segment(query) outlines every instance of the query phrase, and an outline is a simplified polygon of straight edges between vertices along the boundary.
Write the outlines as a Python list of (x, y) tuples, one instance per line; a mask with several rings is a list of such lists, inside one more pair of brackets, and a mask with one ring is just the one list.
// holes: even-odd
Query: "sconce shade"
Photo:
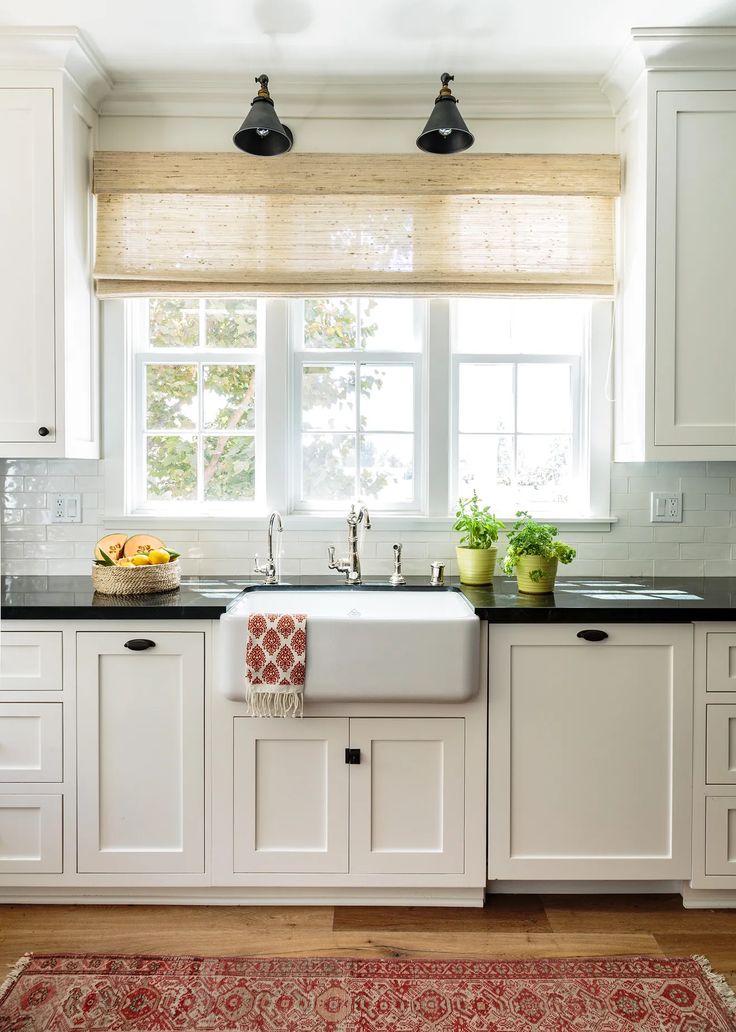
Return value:
[(290, 129), (280, 121), (275, 111), (273, 100), (269, 97), (267, 87), (268, 77), (262, 76), (255, 80), (261, 83), (261, 88), (251, 104), (251, 109), (241, 126), (233, 136), (234, 145), (246, 153), (256, 156), (278, 156), (291, 150), (293, 143), (293, 135)]
[(445, 72), (442, 77), (443, 84), (432, 111), (423, 131), (416, 140), (417, 147), (425, 152), (437, 154), (445, 154), (458, 153), (471, 147), (474, 142), (474, 136), (469, 130), (457, 107), (457, 100), (450, 92), (448, 82), (453, 78)]

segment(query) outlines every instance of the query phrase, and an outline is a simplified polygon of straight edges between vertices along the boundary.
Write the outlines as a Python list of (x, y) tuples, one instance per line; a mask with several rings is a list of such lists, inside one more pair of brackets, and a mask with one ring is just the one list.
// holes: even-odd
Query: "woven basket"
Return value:
[(92, 566), (92, 582), (95, 592), (110, 595), (136, 595), (169, 591), (178, 588), (181, 582), (181, 571), (179, 561), (173, 560), (168, 563), (151, 566), (125, 567), (111, 566)]

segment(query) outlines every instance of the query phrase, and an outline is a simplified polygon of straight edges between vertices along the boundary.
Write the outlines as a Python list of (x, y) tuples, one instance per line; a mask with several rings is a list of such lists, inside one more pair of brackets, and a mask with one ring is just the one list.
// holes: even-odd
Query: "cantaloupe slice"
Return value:
[(139, 553), (147, 554), (153, 549), (165, 547), (162, 541), (156, 537), (148, 534), (137, 534), (127, 539), (124, 545), (124, 556), (129, 558)]
[(123, 550), (128, 538), (126, 534), (119, 532), (106, 535), (97, 542), (94, 549), (94, 558), (101, 561), (104, 560), (103, 552), (114, 562), (123, 555)]

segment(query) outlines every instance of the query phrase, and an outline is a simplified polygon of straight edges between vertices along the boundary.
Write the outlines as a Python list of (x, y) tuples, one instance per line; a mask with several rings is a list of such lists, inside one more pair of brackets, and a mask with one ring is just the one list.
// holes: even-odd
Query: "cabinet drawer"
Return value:
[(706, 706), (707, 722), (707, 783), (717, 785), (736, 784), (736, 704), (732, 705), (710, 705)]
[(736, 692), (736, 634), (716, 632), (707, 634), (706, 669), (706, 688), (708, 692)]
[(62, 873), (62, 797), (58, 795), (6, 795), (0, 795), (0, 873)]
[(706, 849), (705, 872), (706, 876), (736, 876), (736, 795), (724, 795), (706, 797)]
[(62, 703), (30, 703), (0, 703), (0, 782), (60, 782), (62, 778)]
[(50, 691), (60, 691), (62, 687), (62, 632), (27, 632), (3, 631), (0, 635), (0, 691), (25, 691), (29, 690)]

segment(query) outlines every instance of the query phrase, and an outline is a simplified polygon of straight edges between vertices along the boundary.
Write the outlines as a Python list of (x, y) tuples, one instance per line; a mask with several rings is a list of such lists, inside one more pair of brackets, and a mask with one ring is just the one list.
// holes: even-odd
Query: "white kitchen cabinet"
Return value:
[(350, 720), (350, 748), (357, 751), (357, 763), (350, 766), (350, 871), (356, 874), (459, 874), (464, 870), (464, 797), (465, 793), (464, 720), (460, 718), (370, 719)]
[(60, 874), (62, 870), (62, 796), (39, 794), (0, 794), (0, 874)]
[(397, 875), (462, 875), (465, 869), (465, 720), (460, 717), (386, 717), (306, 717), (302, 720), (274, 720), (237, 716), (233, 717), (233, 869), (236, 874), (343, 874), (351, 877), (374, 876), (387, 879)]
[(726, 884), (736, 888), (736, 795), (706, 795), (705, 804), (705, 878), (718, 878), (720, 886), (724, 884), (723, 879), (730, 879)]
[[(159, 631), (154, 626), (149, 634), (82, 632), (77, 634), (78, 866), (79, 873), (197, 874), (204, 871), (205, 818), (204, 813), (204, 635), (196, 632)], [(139, 651), (134, 648), (141, 639), (154, 644)]]
[(67, 457), (96, 458), (99, 454), (97, 307), (92, 284), (92, 224), (91, 169), (97, 115), (72, 80), (61, 71), (17, 72), (0, 67), (0, 237), (0, 457)]
[(49, 783), (62, 781), (62, 705), (58, 703), (38, 703), (13, 702), (0, 704), (0, 783), (35, 782)]
[(9, 691), (62, 691), (62, 633), (58, 631), (0, 631), (0, 692)]
[(615, 458), (622, 461), (657, 460), (731, 460), (736, 458), (736, 350), (733, 346), (733, 327), (736, 323), (736, 293), (733, 288), (733, 271), (736, 260), (736, 197), (730, 172), (736, 160), (736, 72), (681, 71), (653, 71), (641, 77), (618, 115), (618, 145), (627, 171), (621, 203), (619, 264), (621, 287), (617, 302)]
[(348, 869), (348, 768), (345, 762), (345, 749), (348, 738), (348, 720), (344, 718), (306, 718), (302, 720), (276, 720), (236, 717), (234, 723), (233, 797), (234, 801), (234, 871), (239, 873), (264, 871), (345, 873)]
[[(692, 627), (673, 625), (616, 625), (583, 627), (566, 624), (555, 626), (490, 627), (489, 771), (489, 877), (493, 879), (656, 879), (689, 877), (691, 869), (692, 662)], [(606, 633), (604, 640), (588, 641), (577, 634), (592, 628)]]
[(708, 784), (714, 785), (736, 784), (736, 705), (707, 705), (706, 710), (706, 779)]

